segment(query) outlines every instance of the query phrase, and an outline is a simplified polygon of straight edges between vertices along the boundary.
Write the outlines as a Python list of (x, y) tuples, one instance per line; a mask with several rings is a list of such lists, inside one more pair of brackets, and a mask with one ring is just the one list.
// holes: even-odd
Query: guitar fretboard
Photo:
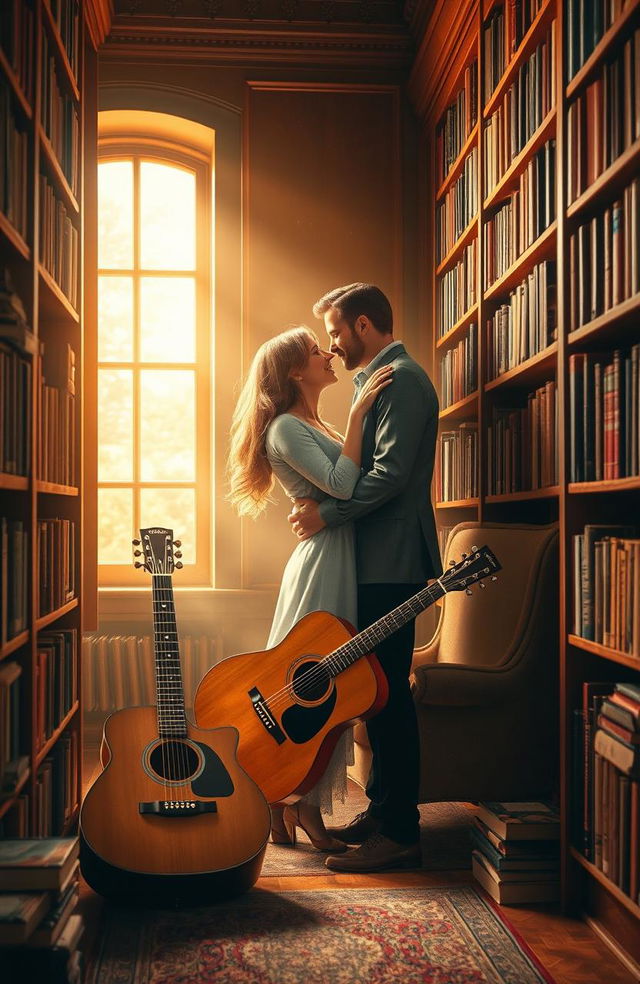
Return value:
[(435, 582), (422, 590), (405, 602), (361, 632), (322, 660), (323, 665), (331, 676), (335, 677), (363, 656), (374, 651), (377, 646), (409, 621), (419, 615), (428, 607), (445, 594), (445, 590), (439, 582)]
[(173, 590), (170, 576), (154, 574), (152, 580), (154, 647), (156, 674), (157, 714), (159, 735), (163, 737), (186, 737), (187, 731), (184, 698)]

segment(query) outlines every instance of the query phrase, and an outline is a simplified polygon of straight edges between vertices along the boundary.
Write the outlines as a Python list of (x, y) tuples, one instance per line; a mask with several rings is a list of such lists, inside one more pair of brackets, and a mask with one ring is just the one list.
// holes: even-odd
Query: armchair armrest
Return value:
[(412, 689), (416, 700), (425, 705), (436, 705), (456, 707), (471, 706), (484, 706), (502, 702), (513, 698), (514, 687), (523, 675), (517, 662), (510, 661), (508, 664), (497, 667), (478, 667), (461, 664), (444, 663), (418, 666), (412, 676)]

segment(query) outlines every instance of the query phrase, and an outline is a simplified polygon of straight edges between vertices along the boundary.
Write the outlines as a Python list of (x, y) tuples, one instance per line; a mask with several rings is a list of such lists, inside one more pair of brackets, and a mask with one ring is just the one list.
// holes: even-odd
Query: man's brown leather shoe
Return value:
[(356, 816), (349, 824), (337, 827), (327, 827), (327, 831), (331, 836), (340, 840), (348, 844), (360, 844), (373, 834), (378, 832), (381, 826), (381, 822), (364, 811)]
[(383, 870), (402, 868), (415, 868), (421, 865), (421, 850), (420, 843), (408, 844), (401, 844), (390, 839), (379, 833), (374, 833), (359, 847), (348, 850), (346, 853), (327, 857), (325, 863), (328, 868), (341, 872), (375, 872)]

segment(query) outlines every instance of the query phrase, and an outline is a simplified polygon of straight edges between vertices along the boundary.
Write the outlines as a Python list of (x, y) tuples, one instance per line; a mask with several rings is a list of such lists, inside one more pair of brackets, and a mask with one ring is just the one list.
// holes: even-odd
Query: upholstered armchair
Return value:
[[(556, 525), (543, 526), (469, 522), (457, 525), (449, 536), (444, 564), (459, 560), (475, 546), (489, 545), (502, 566), (496, 583), (489, 582), (483, 591), (476, 585), (471, 596), (454, 591), (444, 597), (436, 633), (428, 645), (415, 650), (412, 683), (420, 731), (421, 755), (420, 801), (530, 800), (554, 792), (558, 758), (558, 537)], [(361, 723), (355, 729), (355, 763), (349, 774), (365, 786), (371, 758), (365, 728)]]

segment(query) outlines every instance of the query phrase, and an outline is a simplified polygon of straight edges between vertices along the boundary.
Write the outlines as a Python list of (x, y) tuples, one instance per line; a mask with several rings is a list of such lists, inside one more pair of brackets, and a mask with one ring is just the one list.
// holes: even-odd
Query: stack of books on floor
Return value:
[(78, 838), (67, 838), (0, 840), (0, 880), (3, 890), (0, 894), (0, 963), (3, 981), (41, 981), (47, 984), (79, 984), (82, 976), (81, 953), (78, 946), (84, 928), (82, 917), (74, 913), (79, 895)]
[(548, 804), (539, 802), (503, 803), (486, 802), (480, 803), (473, 830), (473, 875), (494, 900), (501, 904), (533, 903), (554, 901), (559, 898), (559, 843), (560, 831), (559, 816)]

